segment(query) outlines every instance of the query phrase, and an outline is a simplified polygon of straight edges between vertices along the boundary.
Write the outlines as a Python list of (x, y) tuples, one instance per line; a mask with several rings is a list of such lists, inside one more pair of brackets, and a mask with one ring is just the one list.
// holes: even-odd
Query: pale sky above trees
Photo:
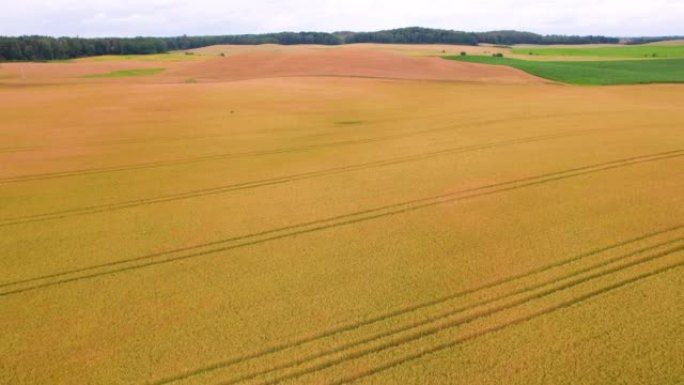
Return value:
[(92, 37), (105, 36), (154, 36), (255, 33), (289, 31), (317, 31), (328, 32), (344, 30), (367, 31), (413, 26), (473, 31), (512, 29), (548, 34), (598, 34), (616, 36), (684, 35), (684, 0), (468, 0), (268, 0), (13, 0), (0, 0), (0, 35), (39, 34), (43, 35)]

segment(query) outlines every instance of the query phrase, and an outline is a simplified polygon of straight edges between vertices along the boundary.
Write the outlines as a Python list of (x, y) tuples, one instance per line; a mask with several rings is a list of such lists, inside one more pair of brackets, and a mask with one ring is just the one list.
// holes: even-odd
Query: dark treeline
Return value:
[(622, 39), (622, 43), (630, 45), (652, 43), (657, 42), (673, 40), (684, 40), (684, 36), (664, 36), (662, 37), (634, 37)]
[(372, 43), (395, 44), (446, 44), (475, 45), (479, 42), (474, 34), (458, 31), (449, 30), (431, 29), (416, 27), (406, 28), (373, 32), (367, 32), (347, 33), (344, 37), (344, 43)]
[(35, 61), (58, 60), (100, 55), (156, 54), (177, 50), (184, 50), (220, 44), (253, 45), (260, 44), (319, 44), (330, 45), (341, 44), (339, 37), (327, 33), (305, 32), (295, 33), (285, 32), (276, 34), (248, 35), (159, 37), (113, 38), (84, 38), (33, 36), (9, 37), (0, 37), (0, 61)]
[(492, 32), (474, 33), (479, 43), (486, 43), (500, 45), (527, 44), (615, 44), (620, 42), (619, 38), (591, 35), (587, 36), (571, 35), (541, 35), (529, 32), (511, 31), (490, 31)]
[(449, 44), (472, 45), (483, 43), (500, 45), (523, 44), (569, 44), (618, 43), (620, 39), (601, 36), (577, 36), (543, 35), (528, 32), (510, 31), (497, 31), (477, 33), (414, 27), (372, 32), (341, 32), (331, 33), (309, 32), (287, 32), (266, 34), (206, 36), (112, 38), (83, 38), (35, 36), (7, 37), (0, 37), (0, 61), (34, 61), (59, 60), (99, 55), (151, 54), (190, 49), (220, 44), (250, 45), (263, 44), (281, 44), (285, 45), (310, 44), (335, 45), (357, 43), (432, 44)]

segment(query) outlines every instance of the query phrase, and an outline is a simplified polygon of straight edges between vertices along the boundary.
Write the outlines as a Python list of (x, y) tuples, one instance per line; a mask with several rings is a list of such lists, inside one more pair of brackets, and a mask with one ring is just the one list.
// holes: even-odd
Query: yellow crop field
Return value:
[[(85, 61), (70, 63), (3, 63), (0, 75), (0, 384), (676, 384), (684, 379), (684, 91), (683, 85), (572, 86), (548, 82), (511, 68), (446, 60), (366, 45), (352, 48), (246, 49), (230, 55), (183, 61)], [(142, 68), (165, 68), (148, 76), (87, 78), (83, 75)]]

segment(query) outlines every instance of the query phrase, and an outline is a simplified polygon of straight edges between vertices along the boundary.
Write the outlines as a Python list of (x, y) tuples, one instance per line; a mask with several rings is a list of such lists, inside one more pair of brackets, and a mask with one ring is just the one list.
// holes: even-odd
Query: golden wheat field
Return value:
[[(63, 63), (1, 64), (0, 76), (0, 384), (676, 384), (684, 380), (684, 91), (681, 85), (579, 87), (552, 83), (510, 68), (444, 60), (367, 46), (348, 49), (255, 50), (189, 60), (98, 60)], [(141, 69), (164, 69), (152, 76), (86, 76)]]

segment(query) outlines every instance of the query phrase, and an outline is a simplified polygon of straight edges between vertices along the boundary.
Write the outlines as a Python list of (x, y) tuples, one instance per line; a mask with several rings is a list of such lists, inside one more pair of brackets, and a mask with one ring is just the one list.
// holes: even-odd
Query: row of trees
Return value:
[(541, 35), (527, 32), (511, 31), (498, 31), (478, 33), (472, 33), (457, 31), (411, 27), (377, 32), (341, 32), (331, 33), (309, 32), (288, 32), (267, 34), (207, 36), (113, 38), (78, 38), (62, 37), (58, 38), (42, 36), (0, 37), (0, 61), (32, 61), (59, 60), (98, 55), (154, 54), (177, 50), (184, 50), (219, 44), (252, 45), (259, 44), (282, 44), (286, 45), (305, 44), (315, 44), (332, 45), (358, 43), (431, 44), (449, 44), (472, 45), (483, 43), (502, 45), (519, 44), (568, 44), (617, 43), (620, 39), (600, 36), (577, 36)]
[(499, 45), (528, 44), (611, 44), (619, 43), (619, 39), (611, 37), (588, 35), (590, 36), (568, 35), (542, 35), (529, 32), (514, 31), (509, 30), (505, 31), (496, 31), (477, 33), (473, 34), (479, 43), (485, 43)]
[(458, 31), (422, 28), (418, 27), (405, 28), (373, 32), (362, 32), (356, 33), (350, 32), (344, 35), (344, 43), (372, 43), (395, 44), (446, 44), (475, 45), (479, 42), (474, 34)]
[(62, 37), (58, 38), (39, 36), (22, 36), (20, 37), (0, 37), (0, 61), (33, 61), (56, 60), (99, 55), (144, 54), (161, 53), (168, 52), (168, 47), (163, 40), (156, 38), (142, 38), (144, 37), (126, 39), (114, 38), (99, 38), (91, 39)]
[(322, 44), (326, 45), (341, 44), (340, 38), (332, 34), (312, 32), (293, 33), (285, 32), (276, 34), (250, 35), (200, 36), (158, 37), (114, 38), (77, 38), (63, 37), (57, 38), (42, 36), (0, 37), (0, 61), (36, 61), (59, 60), (90, 56), (101, 55), (152, 54), (165, 53), (174, 50), (184, 50), (220, 44), (254, 45), (259, 44)]
[(653, 43), (656, 42), (672, 40), (684, 40), (684, 36), (665, 36), (661, 37), (634, 37), (621, 39), (621, 42), (628, 45)]

